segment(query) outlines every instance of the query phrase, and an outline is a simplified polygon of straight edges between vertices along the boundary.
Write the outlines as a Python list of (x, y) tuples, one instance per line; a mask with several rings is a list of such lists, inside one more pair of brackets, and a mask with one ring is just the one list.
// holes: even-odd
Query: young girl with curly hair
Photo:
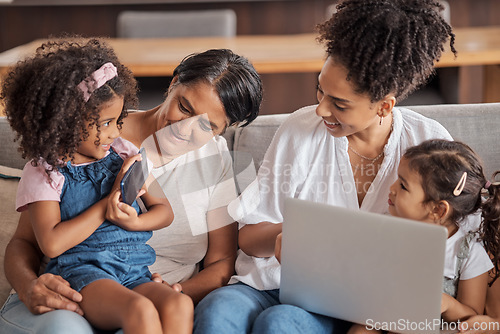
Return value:
[[(483, 314), (490, 271), (493, 267), (491, 257), (495, 265), (492, 272), (495, 279), (498, 275), (499, 243), (500, 187), (488, 181), (483, 172), (481, 160), (469, 146), (460, 142), (434, 139), (426, 141), (407, 150), (401, 160), (398, 170), (398, 179), (391, 185), (388, 202), (390, 215), (444, 226), (448, 232), (444, 269), (443, 292), (441, 307), (442, 319), (448, 322), (462, 321), (472, 316)], [(478, 231), (469, 231), (462, 225), (465, 217), (481, 211), (482, 223)], [(374, 332), (360, 325), (353, 325), (349, 333), (367, 333)], [(488, 198), (483, 200), (484, 191), (488, 191)]]
[(40, 248), (50, 258), (45, 271), (62, 277), (83, 297), (79, 304), (85, 316), (95, 327), (107, 330), (123, 328), (126, 333), (140, 333), (191, 332), (193, 305), (190, 299), (167, 286), (153, 282), (148, 268), (155, 260), (155, 251), (146, 243), (150, 238), (153, 230), (167, 226), (173, 221), (173, 212), (167, 200), (160, 200), (143, 191), (141, 198), (148, 210), (142, 214), (136, 201), (130, 206), (120, 201), (119, 183), (127, 169), (140, 158), (134, 145), (119, 137), (122, 121), (127, 114), (126, 110), (137, 105), (136, 83), (130, 71), (120, 63), (113, 50), (100, 40), (69, 39), (49, 41), (38, 48), (34, 56), (19, 62), (11, 69), (3, 84), (1, 97), (5, 102), (7, 117), (17, 136), (23, 157), (30, 159), (24, 168), (18, 191), (16, 207), (19, 212), (27, 210)]
[(194, 331), (199, 333), (242, 332), (272, 333), (341, 332), (347, 329), (345, 323), (289, 305), (282, 305), (279, 300), (280, 264), (275, 254), (280, 248), (284, 198), (291, 197), (372, 212), (385, 213), (387, 209), (385, 197), (397, 176), (397, 167), (401, 157), (407, 148), (433, 138), (451, 139), (449, 133), (438, 123), (407, 109), (394, 107), (396, 103), (425, 82), (433, 72), (434, 63), (438, 60), (447, 42), (455, 53), (452, 29), (440, 15), (442, 7), (437, 0), (346, 0), (340, 2), (332, 18), (319, 26), (319, 41), (326, 43), (327, 59), (318, 77), (317, 94), (318, 104), (305, 107), (291, 114), (277, 131), (268, 149), (255, 182), (244, 191), (238, 200), (229, 205), (230, 215), (239, 222), (239, 252), (236, 264), (236, 275), (231, 280), (232, 285), (213, 291), (195, 309)]

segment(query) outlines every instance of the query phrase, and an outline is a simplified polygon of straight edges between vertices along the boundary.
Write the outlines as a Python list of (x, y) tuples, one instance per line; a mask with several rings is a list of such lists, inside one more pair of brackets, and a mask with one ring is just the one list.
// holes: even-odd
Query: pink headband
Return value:
[(76, 86), (82, 91), (84, 98), (85, 102), (87, 102), (93, 92), (104, 85), (108, 81), (117, 76), (117, 70), (115, 66), (110, 62), (103, 65), (89, 76), (82, 81)]

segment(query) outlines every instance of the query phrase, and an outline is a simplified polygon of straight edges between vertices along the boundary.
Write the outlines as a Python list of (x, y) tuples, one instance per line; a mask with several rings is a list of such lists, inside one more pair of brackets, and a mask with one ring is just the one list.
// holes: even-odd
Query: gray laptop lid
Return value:
[(282, 303), (296, 305), (309, 311), (353, 322), (376, 326), (391, 325), (390, 331), (431, 333), (439, 331), (444, 258), (447, 232), (444, 227), (387, 216), (295, 199), (286, 199), (284, 212), (280, 298)]

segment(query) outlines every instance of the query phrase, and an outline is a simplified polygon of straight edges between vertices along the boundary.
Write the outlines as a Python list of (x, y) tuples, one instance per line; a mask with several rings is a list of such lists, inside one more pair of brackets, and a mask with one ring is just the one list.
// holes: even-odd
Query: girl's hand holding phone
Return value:
[(121, 202), (121, 193), (119, 189), (115, 189), (117, 190), (113, 190), (108, 199), (106, 217), (106, 219), (112, 222), (122, 228), (131, 231), (138, 230), (139, 224), (138, 214), (134, 208), (130, 206), (125, 203)]
[(133, 164), (137, 161), (141, 161), (143, 159), (142, 158), (141, 154), (137, 154), (125, 160), (124, 161), (120, 171), (116, 177), (115, 181), (112, 188), (110, 195), (114, 192), (116, 191), (120, 191), (120, 185), (122, 180), (126, 173)]
[[(135, 161), (140, 161), (142, 155), (138, 154), (125, 160), (119, 173), (118, 174), (110, 194), (109, 195), (107, 204), (106, 219), (126, 230), (137, 230), (139, 224), (138, 215), (134, 208), (121, 201), (121, 197), (120, 184), (125, 174)], [(147, 191), (141, 189), (137, 197), (139, 197)]]

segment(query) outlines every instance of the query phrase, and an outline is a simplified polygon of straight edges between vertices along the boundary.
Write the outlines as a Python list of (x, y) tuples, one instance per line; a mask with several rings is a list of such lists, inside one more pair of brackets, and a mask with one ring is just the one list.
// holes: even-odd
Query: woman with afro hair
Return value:
[(305, 107), (291, 114), (278, 130), (266, 154), (256, 180), (229, 208), (231, 216), (240, 223), (239, 238), (240, 251), (236, 263), (236, 273), (228, 285), (209, 294), (195, 309), (194, 333), (326, 333), (347, 331), (349, 325), (342, 321), (311, 313), (294, 306), (281, 304), (279, 300), (281, 239), (284, 198), (291, 197), (382, 214), (388, 211), (387, 198), (391, 184), (397, 179), (397, 167), (406, 148), (434, 138), (452, 139), (446, 129), (437, 122), (407, 109), (395, 107), (398, 102), (427, 81), (434, 71), (433, 66), (439, 59), (447, 42), (455, 54), (454, 35), (451, 28), (439, 14), (443, 7), (436, 0), (344, 0), (337, 5), (337, 10), (330, 19), (317, 27), (320, 34), (318, 40), (326, 45), (327, 58), (318, 77), (317, 94), (318, 104)]

